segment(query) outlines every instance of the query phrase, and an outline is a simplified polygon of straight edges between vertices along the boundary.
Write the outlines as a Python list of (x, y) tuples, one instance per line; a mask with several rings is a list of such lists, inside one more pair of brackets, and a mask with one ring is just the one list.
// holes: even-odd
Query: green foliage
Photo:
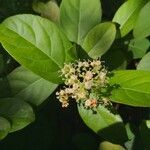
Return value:
[[(0, 0), (1, 5), (0, 8), (0, 42), (4, 48), (0, 47), (0, 140), (5, 138), (8, 133), (22, 129), (34, 121), (36, 111), (37, 117), (40, 121), (32, 127), (27, 127), (34, 132), (34, 135), (27, 133), (29, 140), (30, 141), (26, 142), (21, 130), (16, 139), (17, 143), (29, 143), (34, 147), (31, 149), (43, 149), (43, 145), (45, 150), (52, 149), (54, 144), (54, 149), (93, 150), (97, 149), (100, 142), (99, 150), (113, 149), (120, 150), (128, 149), (127, 150), (149, 149), (149, 110), (145, 107), (150, 107), (150, 67), (149, 63), (150, 59), (150, 44), (149, 40), (150, 34), (149, 25), (150, 1), (146, 0), (111, 1), (97, 0), (92, 1), (88, 0), (70, 0), (36, 1), (32, 5), (32, 1), (8, 0), (4, 1)], [(99, 91), (99, 98), (107, 95), (111, 105), (99, 104), (93, 109), (89, 107), (85, 108), (81, 104), (76, 107), (73, 102), (66, 111), (61, 109), (56, 101), (56, 96), (54, 91), (58, 86), (62, 89), (64, 86), (60, 70), (67, 64), (83, 59), (99, 59), (103, 60), (107, 70), (113, 71), (109, 73), (109, 82), (103, 91)], [(12, 15), (22, 13), (33, 13), (32, 6), (35, 12), (39, 13), (41, 16), (30, 14)], [(41, 138), (44, 144), (42, 145), (38, 142), (34, 141), (35, 136)], [(9, 144), (1, 150), (14, 149)], [(39, 111), (45, 108), (47, 112), (40, 115)], [(95, 98), (92, 92), (91, 88), (87, 93)], [(47, 101), (41, 105), (46, 99), (51, 100), (50, 107)], [(84, 74), (84, 70), (90, 69), (82, 67), (80, 71)], [(9, 135), (11, 140), (14, 144), (13, 135)], [(25, 146), (18, 148), (22, 149), (30, 149)], [(80, 116), (84, 122), (80, 121)], [(53, 96), (49, 97), (53, 92)], [(6, 17), (11, 15), (12, 17)]]
[(59, 78), (58, 70), (62, 67), (64, 63), (70, 60), (71, 60), (69, 53), (70, 50), (72, 46), (69, 42), (65, 37), (62, 32), (58, 29), (56, 25), (47, 20), (37, 16), (29, 15), (16, 15), (18, 16), (11, 17), (4, 21), (0, 27), (0, 39), (2, 43), (2, 44), (5, 48), (17, 61), (31, 70), (42, 77), (50, 81), (57, 83), (61, 81), (60, 76)]
[[(123, 143), (127, 140), (127, 136), (125, 130), (125, 128), (122, 121), (121, 117), (117, 114), (113, 114), (113, 112), (111, 112), (111, 107), (110, 110), (109, 110), (103, 106), (98, 106), (97, 111), (95, 113), (91, 110), (87, 110), (81, 106), (78, 106), (78, 108), (80, 115), (85, 123), (86, 123), (89, 128), (90, 128), (104, 139), (110, 141), (114, 143)], [(116, 129), (118, 132), (117, 137), (116, 134)]]
[(118, 87), (112, 91), (111, 99), (112, 101), (124, 104), (133, 106), (150, 107), (150, 86), (150, 72), (148, 71), (137, 71), (129, 70), (127, 71), (116, 71), (113, 76), (110, 80), (111, 84), (116, 84)]
[(119, 145), (113, 144), (109, 142), (105, 141), (101, 143), (99, 149), (100, 150), (111, 150), (109, 149), (118, 150), (125, 150), (125, 148)]
[(133, 58), (135, 59), (138, 58), (142, 58), (143, 57), (150, 46), (150, 41), (148, 39), (144, 38), (142, 39), (135, 39), (131, 40), (129, 46), (129, 50), (131, 50), (133, 54)]
[(63, 30), (67, 36), (69, 40), (75, 42), (79, 44), (82, 44), (83, 41), (88, 32), (96, 25), (100, 23), (101, 19), (101, 10), (100, 1), (98, 0), (90, 1), (92, 0), (63, 0), (60, 7), (60, 23)]
[(52, 21), (57, 23), (58, 21), (59, 23), (59, 19), (60, 11), (58, 5), (57, 6), (56, 2), (50, 1), (46, 3), (40, 2), (34, 2), (33, 5), (33, 10), (38, 13), (42, 15), (40, 16), (50, 19)]
[(139, 70), (148, 70), (149, 72), (150, 68), (150, 63), (149, 65), (150, 59), (150, 52), (148, 52), (141, 60), (138, 65), (137, 68)]
[[(12, 98), (6, 98), (4, 99), (0, 99), (0, 116), (2, 116), (6, 118), (11, 121), (11, 127), (9, 131), (9, 132), (13, 132), (19, 130), (23, 128), (29, 124), (34, 121), (34, 116), (35, 118), (32, 107), (27, 103), (21, 100)], [(4, 125), (4, 129), (9, 127), (7, 123), (5, 127)]]
[(129, 0), (125, 2), (118, 10), (115, 15), (113, 19), (113, 22), (115, 22), (119, 24), (120, 26), (121, 35), (122, 37), (126, 35), (133, 29), (137, 18), (141, 9), (146, 3), (148, 0)]
[(8, 75), (8, 80), (11, 88), (12, 96), (23, 100), (31, 103), (35, 105), (39, 105), (46, 99), (47, 99), (50, 94), (56, 89), (57, 85), (58, 84), (50, 83), (49, 81), (45, 80), (42, 78), (38, 76), (32, 72), (22, 67), (20, 67), (16, 69)]
[(133, 31), (133, 34), (135, 38), (144, 38), (150, 35), (150, 19), (149, 14), (150, 6), (150, 2), (148, 2), (142, 9), (139, 15)]
[(109, 22), (104, 22), (106, 23), (102, 23), (96, 26), (92, 29), (89, 32), (85, 38), (82, 45), (83, 49), (87, 52), (90, 57), (95, 59), (101, 56), (108, 50), (115, 39), (116, 31), (115, 25), (113, 23)]
[(0, 140), (1, 140), (7, 135), (11, 128), (11, 126), (10, 122), (6, 119), (2, 117), (0, 117)]

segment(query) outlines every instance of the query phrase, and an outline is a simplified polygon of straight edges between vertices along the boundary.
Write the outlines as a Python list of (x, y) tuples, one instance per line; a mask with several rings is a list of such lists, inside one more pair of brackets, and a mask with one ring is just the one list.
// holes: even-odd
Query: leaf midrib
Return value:
[[(6, 26), (5, 25), (6, 28), (12, 32), (13, 32), (23, 39), (29, 43), (34, 47), (45, 55), (50, 59), (60, 68), (62, 67), (58, 64), (57, 63), (54, 59), (45, 53), (41, 50), (35, 45), (25, 38), (19, 34), (15, 31), (14, 31)], [(19, 20), (20, 20), (26, 24), (28, 26), (30, 25), (28, 24), (19, 18)], [(34, 32), (34, 37), (35, 37), (35, 33)], [(18, 19), (18, 18), (17, 17), (17, 19)], [(30, 28), (31, 28), (31, 27), (30, 26)], [(37, 38), (35, 38), (35, 39), (36, 39)], [(29, 59), (29, 58), (28, 57), (28, 59)]]

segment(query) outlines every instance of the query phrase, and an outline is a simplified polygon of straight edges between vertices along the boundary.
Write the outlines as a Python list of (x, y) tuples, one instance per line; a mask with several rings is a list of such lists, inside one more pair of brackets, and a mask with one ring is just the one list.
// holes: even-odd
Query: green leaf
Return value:
[(68, 41), (64, 35), (55, 24), (46, 19), (42, 18), (38, 16), (30, 15), (19, 15), (8, 18), (0, 26), (0, 41), (4, 47), (8, 52), (10, 54), (21, 64), (47, 80), (57, 83), (61, 81), (61, 79), (59, 75), (58, 70), (63, 67), (64, 63), (69, 61), (69, 62), (74, 59), (70, 55), (70, 50), (72, 46), (70, 42)]
[(34, 2), (33, 5), (33, 10), (38, 13), (42, 15), (41, 16), (49, 19), (57, 23), (58, 21), (59, 23), (59, 19), (60, 11), (58, 5), (57, 6), (56, 2), (52, 1), (48, 1), (47, 3), (39, 2)]
[(11, 128), (10, 122), (6, 119), (2, 117), (0, 117), (0, 140), (1, 140), (6, 137), (9, 132)]
[(149, 18), (150, 10), (150, 2), (148, 2), (142, 9), (140, 13), (136, 23), (135, 26), (134, 31), (133, 29), (133, 34), (135, 38), (144, 38), (150, 35), (150, 16)]
[(121, 34), (122, 37), (129, 33), (133, 28), (135, 24), (137, 18), (141, 9), (146, 3), (148, 0), (129, 0), (125, 2), (118, 10), (115, 15), (113, 19), (113, 22), (115, 22), (119, 24), (120, 24), (120, 28)]
[(12, 126), (10, 132), (13, 132), (21, 129), (25, 127), (29, 124), (34, 121), (35, 115), (34, 117), (34, 113), (30, 105), (25, 102), (24, 101), (12, 98), (7, 98), (3, 99), (0, 99), (0, 116), (2, 116), (6, 118), (12, 122)]
[(107, 141), (105, 141), (101, 143), (99, 149), (100, 150), (125, 150), (125, 148), (120, 145), (118, 145), (111, 143)]
[(82, 107), (83, 106), (78, 106), (79, 113), (81, 117), (87, 126), (92, 129), (92, 130), (103, 138), (114, 143), (123, 143), (127, 140), (127, 136), (124, 125), (123, 124), (121, 117), (117, 114), (115, 114), (111, 113), (108, 109), (103, 106), (98, 105), (97, 111), (96, 115), (92, 110), (88, 110)]
[(82, 43), (84, 38), (89, 31), (91, 29), (101, 21), (101, 14), (102, 16), (100, 1), (98, 0), (90, 1), (92, 0), (62, 0), (62, 2), (60, 8), (60, 24), (63, 30), (67, 36), (69, 40), (77, 43), (80, 44)]
[(139, 70), (150, 70), (150, 62), (149, 64), (150, 60), (150, 52), (148, 52), (141, 60), (138, 65), (137, 68)]
[(127, 71), (118, 71), (114, 72), (114, 75), (110, 78), (110, 82), (112, 85), (117, 84), (119, 87), (115, 89), (112, 91), (111, 100), (114, 102), (120, 103), (133, 106), (146, 107), (150, 107), (150, 71), (131, 70), (125, 70)]
[(150, 41), (148, 39), (144, 38), (142, 39), (135, 39), (131, 40), (129, 46), (129, 50), (131, 50), (133, 54), (133, 57), (134, 59), (143, 57), (150, 46)]
[(90, 57), (95, 59), (96, 58), (100, 57), (101, 56), (108, 50), (115, 39), (116, 33), (116, 31), (115, 24), (110, 22), (104, 22), (106, 23), (102, 23), (96, 26), (91, 30), (89, 32), (85, 38), (83, 42), (83, 46), (82, 44), (83, 49), (87, 52)]
[(33, 104), (38, 105), (39, 105), (56, 89), (57, 85), (57, 84), (52, 83), (42, 78), (30, 71), (22, 67), (19, 67), (16, 69), (8, 75), (8, 80), (11, 88), (12, 96), (22, 100), (27, 101)]

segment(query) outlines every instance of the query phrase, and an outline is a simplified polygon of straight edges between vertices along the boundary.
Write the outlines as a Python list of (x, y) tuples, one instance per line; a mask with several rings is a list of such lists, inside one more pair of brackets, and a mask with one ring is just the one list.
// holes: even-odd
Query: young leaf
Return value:
[(115, 102), (124, 104), (133, 106), (146, 107), (150, 107), (150, 71), (131, 70), (130, 70), (126, 70), (128, 71), (118, 71), (114, 72), (114, 76), (111, 77), (110, 82), (112, 84), (117, 84), (118, 86), (118, 88), (117, 88), (112, 91), (111, 100)]
[(82, 43), (84, 38), (89, 31), (91, 29), (101, 21), (101, 13), (102, 15), (100, 1), (98, 0), (90, 1), (92, 0), (62, 0), (62, 2), (60, 8), (60, 24), (63, 30), (67, 36), (69, 40), (77, 43), (80, 44)]
[(58, 5), (57, 6), (56, 2), (52, 1), (48, 1), (47, 3), (39, 2), (34, 2), (33, 5), (33, 10), (38, 13), (42, 15), (41, 16), (49, 19), (57, 23), (58, 21), (59, 23), (59, 19), (60, 11)]
[(99, 134), (104, 139), (114, 143), (124, 143), (127, 139), (126, 131), (121, 118), (118, 114), (114, 114), (109, 111), (108, 109), (103, 106), (98, 106), (96, 115), (92, 110), (88, 110), (82, 107), (83, 106), (78, 106), (78, 110), (81, 117), (87, 126), (92, 129), (95, 133)]
[(1, 140), (6, 137), (9, 132), (11, 128), (10, 122), (6, 119), (2, 117), (0, 117), (0, 140)]
[(13, 132), (19, 130), (23, 128), (29, 124), (34, 121), (35, 115), (34, 117), (34, 113), (30, 105), (25, 102), (24, 101), (12, 98), (6, 98), (4, 99), (0, 99), (0, 116), (4, 116), (4, 117), (9, 119), (12, 123), (11, 129), (10, 132)]
[(56, 88), (57, 86), (57, 84), (52, 83), (42, 78), (30, 71), (22, 67), (19, 67), (16, 69), (8, 75), (8, 79), (10, 86), (12, 90), (12, 96), (13, 96), (19, 99), (30, 102), (31, 103), (36, 105), (40, 105)]
[(142, 9), (140, 13), (136, 23), (135, 26), (134, 31), (133, 29), (133, 34), (135, 38), (144, 38), (150, 35), (150, 16), (149, 18), (150, 10), (150, 0)]
[(150, 41), (148, 39), (144, 38), (142, 39), (135, 39), (131, 40), (129, 46), (129, 50), (131, 50), (133, 54), (133, 58), (135, 59), (138, 58), (142, 58), (143, 57), (150, 46)]
[(150, 70), (150, 62), (149, 64), (150, 60), (150, 52), (148, 52), (141, 60), (138, 65), (137, 68), (139, 70)]
[(75, 59), (70, 56), (70, 50), (72, 46), (70, 42), (68, 41), (64, 35), (58, 28), (55, 24), (46, 19), (42, 18), (38, 16), (30, 15), (18, 15), (9, 18), (4, 21), (0, 27), (0, 41), (6, 50), (21, 64), (47, 80), (57, 83), (61, 81), (58, 71), (61, 67), (62, 68), (65, 62)]
[(122, 37), (129, 33), (133, 28), (135, 24), (137, 18), (141, 9), (146, 3), (148, 0), (129, 0), (125, 2), (118, 10), (115, 15), (113, 19), (113, 21), (119, 24), (120, 24), (120, 28), (121, 34)]
[(116, 33), (116, 31), (115, 24), (114, 24), (110, 22), (105, 22), (107, 23), (102, 23), (98, 25), (91, 29), (85, 38), (83, 42), (83, 46), (82, 44), (83, 49), (87, 52), (90, 57), (95, 59), (96, 58), (100, 57), (101, 56), (108, 50), (115, 39)]

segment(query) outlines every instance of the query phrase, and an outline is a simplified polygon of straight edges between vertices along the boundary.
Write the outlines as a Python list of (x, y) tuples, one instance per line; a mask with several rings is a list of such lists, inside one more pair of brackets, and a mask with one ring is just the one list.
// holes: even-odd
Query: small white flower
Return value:
[(70, 94), (74, 92), (74, 89), (70, 88), (66, 88), (65, 90), (66, 94)]
[(86, 93), (84, 91), (81, 91), (77, 92), (77, 95), (78, 99), (82, 99), (86, 98)]
[(62, 104), (62, 107), (67, 107), (69, 104), (69, 99), (75, 99), (76, 102), (79, 102), (81, 100), (85, 107), (90, 108), (95, 108), (101, 101), (104, 105), (105, 104), (110, 101), (106, 99), (101, 97), (98, 97), (99, 100), (92, 98), (89, 99), (90, 95), (93, 94), (97, 95), (97, 89), (101, 90), (102, 87), (105, 87), (106, 83), (108, 83), (107, 76), (107, 72), (105, 68), (101, 65), (101, 61), (99, 60), (95, 60), (91, 61), (90, 60), (86, 61), (79, 61), (75, 64), (65, 64), (63, 69), (61, 70), (64, 82), (66, 86), (65, 86), (63, 90), (60, 90), (60, 92), (56, 92), (56, 95), (59, 100)]
[(100, 72), (99, 76), (101, 81), (103, 82), (106, 78), (106, 72)]
[(91, 80), (93, 76), (92, 72), (91, 71), (87, 71), (84, 78), (86, 79), (84, 80)]
[(91, 80), (86, 82), (85, 83), (85, 89), (86, 89), (90, 90), (92, 86), (93, 82)]
[(85, 101), (85, 107), (90, 107), (91, 105), (91, 100), (89, 99)]
[(73, 90), (77, 90), (79, 88), (79, 84), (77, 83), (75, 84), (73, 84)]
[(91, 62), (91, 66), (94, 66), (92, 67), (97, 66), (101, 66), (101, 63), (98, 59), (97, 61), (93, 61)]

